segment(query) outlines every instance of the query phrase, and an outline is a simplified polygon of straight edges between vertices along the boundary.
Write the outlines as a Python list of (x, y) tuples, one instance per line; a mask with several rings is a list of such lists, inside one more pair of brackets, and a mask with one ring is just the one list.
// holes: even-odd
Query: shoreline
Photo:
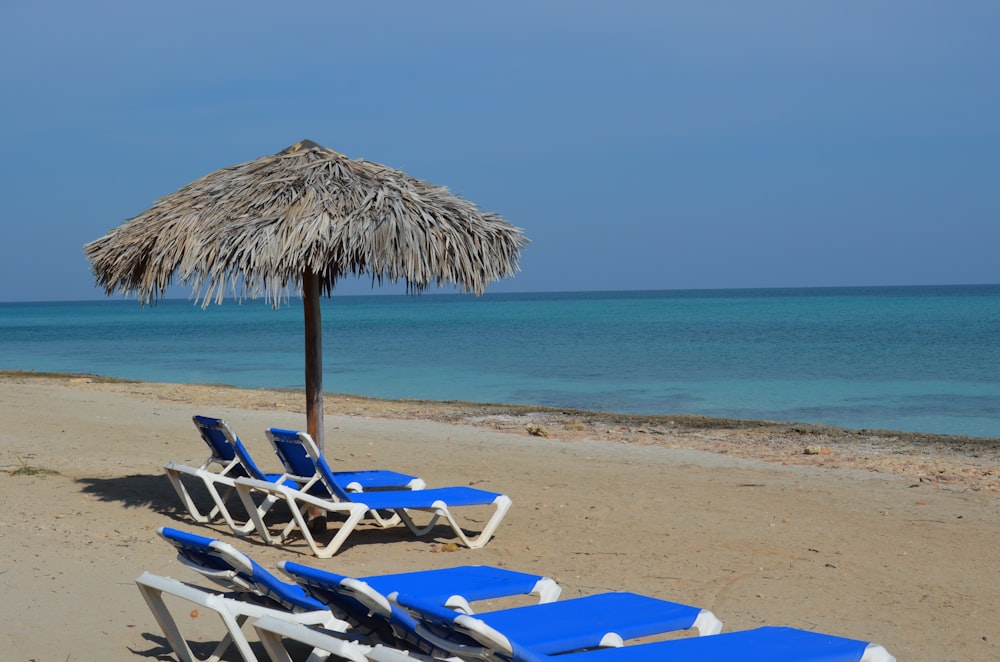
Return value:
[[(540, 406), (403, 399), (393, 400), (346, 394), (324, 393), (324, 414), (428, 421), (484, 428), (501, 432), (565, 442), (592, 440), (639, 446), (653, 446), (700, 451), (779, 464), (891, 474), (917, 484), (927, 484), (949, 489), (1000, 492), (1000, 439), (878, 430), (855, 430), (820, 424), (718, 418), (696, 415), (639, 415), (564, 409)], [(0, 383), (52, 383), (66, 386), (138, 395), (155, 400), (182, 402), (200, 407), (227, 406), (304, 414), (304, 397), (299, 389), (250, 389), (218, 384), (180, 384), (133, 381), (88, 374), (0, 371)]]

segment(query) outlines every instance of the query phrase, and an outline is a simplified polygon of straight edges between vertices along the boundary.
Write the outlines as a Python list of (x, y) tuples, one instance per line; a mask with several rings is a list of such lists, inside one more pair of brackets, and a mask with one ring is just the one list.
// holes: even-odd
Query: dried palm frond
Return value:
[(318, 274), (322, 294), (330, 294), (341, 276), (368, 274), (377, 282), (405, 282), (409, 292), (419, 292), (430, 286), (452, 283), (469, 292), (481, 293), (490, 282), (516, 273), (520, 249), (527, 243), (524, 233), (494, 213), (484, 212), (446, 189), (373, 162), (350, 158), (310, 141), (302, 141), (281, 152), (214, 172), (157, 201), (151, 208), (84, 247), (98, 283), (108, 293), (137, 294), (144, 304), (161, 297), (175, 278), (192, 287), (202, 302), (221, 301), (227, 292), (252, 298), (265, 297), (276, 307), (291, 289), (301, 293), (303, 273)]

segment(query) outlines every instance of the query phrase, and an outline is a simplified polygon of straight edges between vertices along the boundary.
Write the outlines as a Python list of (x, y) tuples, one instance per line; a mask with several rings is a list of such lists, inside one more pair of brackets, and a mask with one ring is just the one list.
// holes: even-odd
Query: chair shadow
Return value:
[[(181, 504), (168, 479), (162, 474), (135, 474), (125, 476), (106, 478), (78, 478), (75, 482), (83, 485), (82, 492), (105, 502), (119, 502), (126, 508), (145, 508), (179, 523), (193, 524), (190, 516)], [(341, 547), (340, 553), (357, 546), (369, 546), (420, 541), (430, 544), (444, 545), (456, 540), (451, 528), (444, 524), (438, 524), (430, 533), (417, 538), (402, 524), (385, 530), (370, 523), (357, 528)], [(274, 524), (288, 522), (291, 516), (283, 503), (277, 503), (265, 519)], [(289, 553), (312, 556), (300, 535), (293, 534), (289, 545), (284, 546)], [(197, 485), (188, 484), (194, 499), (206, 513), (211, 509), (212, 503)], [(328, 541), (335, 533), (340, 523), (333, 517), (327, 534), (320, 534), (319, 539), (321, 543)], [(234, 517), (246, 516), (242, 506), (236, 498), (228, 504)], [(267, 547), (267, 543), (255, 536), (241, 538), (249, 545)], [(215, 520), (214, 524), (221, 524), (221, 520)]]
[[(471, 551), (462, 546), (452, 547), (458, 540), (451, 528), (445, 524), (439, 524), (423, 536), (417, 537), (403, 524), (388, 528), (381, 528), (369, 520), (353, 531), (340, 547), (335, 557), (355, 547), (367, 548), (376, 553), (387, 546), (417, 543), (453, 551)], [(293, 531), (288, 540), (279, 546), (287, 554), (316, 560), (301, 534), (297, 531)], [(342, 518), (330, 517), (326, 533), (314, 533), (318, 544), (326, 545), (338, 531)], [(266, 542), (255, 535), (240, 540), (253, 547), (270, 547)], [(284, 523), (290, 520), (290, 514), (282, 513), (273, 519), (274, 523)], [(265, 521), (273, 520), (270, 516)], [(281, 527), (276, 525), (275, 531)]]
[[(153, 646), (147, 650), (138, 650), (130, 646), (126, 648), (134, 655), (161, 660), (175, 660), (172, 649), (167, 641), (165, 637), (156, 635), (149, 632), (144, 632), (141, 636)], [(205, 650), (202, 655), (212, 652), (210, 650)], [(193, 646), (191, 651), (197, 653), (202, 652), (195, 650)], [(207, 644), (204, 648), (208, 649)]]
[(147, 508), (157, 513), (178, 519), (182, 513), (173, 489), (163, 474), (134, 474), (132, 475), (109, 478), (80, 478), (75, 481), (83, 485), (82, 492), (105, 502), (119, 502), (126, 508)]
[[(149, 649), (143, 650), (127, 647), (128, 651), (134, 655), (169, 662), (174, 662), (177, 658), (165, 637), (151, 632), (142, 632), (142, 638), (151, 644)], [(219, 641), (208, 641), (196, 642), (188, 640), (188, 644), (198, 660), (208, 659)], [(251, 640), (250, 645), (259, 660), (265, 660), (269, 658), (263, 646), (259, 641)], [(235, 647), (230, 647), (222, 656), (222, 661), (242, 662), (242, 658)]]

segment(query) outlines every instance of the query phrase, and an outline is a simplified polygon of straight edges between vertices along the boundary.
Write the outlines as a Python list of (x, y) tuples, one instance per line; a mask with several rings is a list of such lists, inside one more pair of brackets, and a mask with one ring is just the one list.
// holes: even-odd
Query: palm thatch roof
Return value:
[(266, 297), (276, 307), (291, 289), (301, 293), (304, 273), (317, 274), (322, 294), (330, 295), (340, 277), (350, 274), (369, 274), (375, 282), (404, 280), (409, 292), (419, 292), (433, 284), (452, 283), (469, 292), (481, 293), (489, 282), (515, 274), (520, 250), (528, 242), (521, 230), (440, 187), (376, 163), (349, 157), (310, 141), (301, 141), (281, 152), (214, 172), (157, 201), (151, 208), (83, 247), (99, 285), (108, 293), (137, 294), (144, 304), (161, 297), (174, 278), (192, 287), (200, 300), (221, 302), (227, 292), (252, 298)]
[(466, 291), (481, 294), (489, 282), (516, 273), (520, 249), (528, 242), (520, 229), (437, 186), (376, 163), (352, 159), (310, 141), (301, 141), (277, 154), (216, 171), (155, 202), (154, 206), (83, 248), (98, 282), (109, 295), (117, 291), (138, 295), (143, 305), (163, 296), (175, 277), (192, 287), (205, 306), (213, 299), (221, 303), (227, 291), (252, 298), (267, 297), (276, 308), (292, 288), (301, 293), (304, 301), (306, 407), (309, 433), (323, 447), (321, 294), (331, 294), (339, 278), (351, 274), (369, 274), (376, 282), (405, 280), (409, 292), (419, 292), (433, 284), (453, 283)]

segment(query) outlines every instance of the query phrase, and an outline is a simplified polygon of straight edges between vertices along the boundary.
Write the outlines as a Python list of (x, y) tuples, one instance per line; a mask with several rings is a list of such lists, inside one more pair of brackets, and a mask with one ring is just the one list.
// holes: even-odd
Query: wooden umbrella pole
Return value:
[(322, 325), (320, 305), (320, 282), (318, 274), (308, 270), (303, 274), (304, 319), (305, 331), (305, 380), (307, 423), (307, 429), (321, 451), (324, 449), (324, 421), (322, 381)]

